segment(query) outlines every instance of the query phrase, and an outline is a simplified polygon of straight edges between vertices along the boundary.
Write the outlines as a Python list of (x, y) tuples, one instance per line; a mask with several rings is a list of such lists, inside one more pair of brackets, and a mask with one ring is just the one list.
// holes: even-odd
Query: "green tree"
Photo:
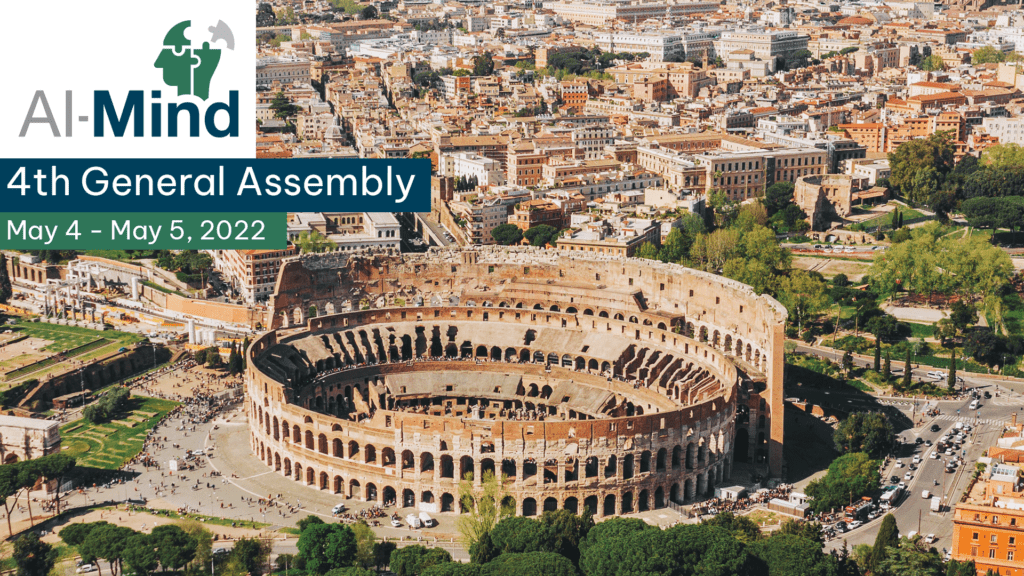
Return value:
[(15, 562), (17, 576), (46, 576), (54, 567), (57, 557), (57, 551), (49, 544), (41, 541), (35, 531), (27, 531), (14, 542), (12, 555)]
[(884, 381), (888, 383), (890, 380), (892, 375), (891, 368), (891, 360), (890, 355), (887, 351), (885, 357), (883, 364), (882, 375)]
[(878, 412), (854, 412), (842, 421), (832, 435), (837, 450), (844, 453), (865, 452), (872, 458), (881, 458), (892, 449), (893, 445), (895, 430), (892, 424), (884, 413)]
[(794, 191), (795, 188), (793, 182), (777, 182), (765, 188), (765, 193), (762, 201), (770, 217), (783, 210), (793, 203)]
[(767, 567), (767, 572), (773, 576), (831, 576), (834, 572), (834, 559), (822, 552), (822, 545), (817, 542), (797, 535), (781, 533), (754, 543), (750, 547), (751, 554), (763, 561)]
[(899, 546), (887, 548), (887, 557), (880, 562), (878, 573), (882, 576), (942, 576), (944, 567), (941, 557), (934, 547), (928, 549), (918, 534), (913, 540), (905, 538), (901, 540)]
[(237, 540), (228, 559), (238, 563), (245, 573), (251, 576), (262, 576), (267, 566), (272, 549), (271, 541), (265, 539), (243, 537)]
[(367, 6), (360, 11), (360, 16), (362, 20), (375, 20), (378, 16), (377, 9), (373, 6)]
[(212, 556), (213, 542), (213, 534), (200, 521), (189, 519), (183, 519), (178, 521), (174, 524), (187, 536), (196, 542), (195, 551), (191, 561), (200, 566), (206, 566), (210, 564)]
[(657, 247), (652, 242), (645, 242), (640, 246), (635, 255), (638, 258), (653, 260), (658, 259), (659, 252)]
[(7, 304), (13, 294), (13, 291), (7, 268), (7, 260), (6, 255), (0, 252), (0, 304)]
[(939, 71), (944, 69), (944, 63), (940, 55), (932, 55), (922, 59), (920, 66), (921, 70), (928, 71)]
[(165, 569), (178, 570), (190, 562), (195, 558), (198, 542), (195, 538), (187, 534), (179, 525), (162, 525), (154, 528), (151, 533), (152, 538), (158, 552), (161, 564)]
[(579, 547), (581, 554), (585, 554), (587, 549), (609, 540), (625, 539), (635, 533), (650, 530), (657, 530), (657, 528), (638, 518), (631, 518), (613, 517), (607, 520), (597, 524), (589, 530), (586, 536), (580, 543)]
[(908, 347), (902, 380), (901, 384), (903, 389), (909, 389), (912, 381), (912, 367), (911, 363), (912, 353), (912, 349)]
[(951, 356), (949, 370), (947, 380), (947, 387), (950, 392), (955, 391), (957, 383), (957, 377), (956, 372), (957, 368), (956, 363), (956, 348), (955, 346), (951, 348), (950, 354)]
[(138, 576), (147, 576), (157, 568), (159, 563), (159, 557), (155, 546), (150, 535), (139, 533), (135, 533), (127, 539), (124, 549), (123, 558), (126, 565)]
[(377, 570), (381, 570), (385, 569), (389, 566), (391, 555), (397, 547), (395, 542), (385, 541), (375, 543), (373, 547), (374, 559), (374, 565)]
[(825, 282), (821, 279), (802, 270), (793, 270), (789, 275), (781, 280), (778, 297), (780, 301), (787, 309), (790, 315), (790, 321), (795, 323), (801, 332), (805, 322), (812, 319), (830, 306), (830, 301)]
[(667, 236), (657, 257), (660, 261), (668, 263), (682, 263), (688, 254), (693, 241), (691, 236), (687, 235), (680, 228), (673, 228)]
[(325, 522), (318, 516), (311, 514), (296, 522), (296, 525), (300, 533), (301, 534), (308, 527), (312, 525), (319, 524), (325, 524)]
[(320, 253), (332, 251), (337, 249), (337, 244), (322, 234), (316, 229), (311, 232), (301, 232), (295, 243), (302, 253)]
[(354, 563), (356, 548), (356, 540), (352, 529), (345, 525), (320, 523), (309, 525), (301, 532), (297, 545), (300, 555), (305, 561), (307, 570), (314, 574), (324, 574), (331, 569), (350, 566)]
[(899, 540), (899, 531), (895, 517), (892, 513), (888, 513), (883, 519), (882, 523), (878, 530), (874, 544), (871, 550), (869, 566), (872, 572), (876, 572), (881, 564), (889, 556), (888, 549), (898, 546)]
[(1005, 53), (991, 46), (984, 46), (974, 51), (971, 56), (971, 64), (976, 66), (978, 65), (992, 63), (999, 63), (1005, 61), (1006, 57)]
[(527, 552), (519, 553), (503, 554), (486, 565), (486, 573), (490, 576), (577, 576), (578, 572), (568, 558), (553, 552)]
[(464, 509), (469, 510), (457, 519), (457, 528), (464, 546), (468, 550), (486, 533), (490, 533), (500, 521), (514, 514), (514, 506), (509, 498), (506, 486), (506, 478), (496, 476), (492, 471), (485, 471), (478, 487), (474, 485), (472, 473), (468, 473), (459, 483), (459, 498)]
[(552, 242), (557, 238), (558, 230), (550, 225), (538, 225), (528, 229), (524, 234), (530, 245), (535, 246), (543, 247)]
[(523, 233), (521, 229), (513, 224), (506, 223), (497, 226), (491, 230), (491, 235), (493, 239), (501, 245), (511, 245), (518, 244), (523, 239)]
[(271, 101), (269, 108), (275, 112), (275, 118), (284, 119), (294, 116), (299, 112), (299, 107), (293, 104), (282, 91), (278, 91)]
[(420, 576), (430, 567), (452, 562), (451, 556), (446, 550), (439, 548), (429, 549), (421, 545), (410, 545), (393, 551), (390, 560), (390, 570), (397, 576)]
[(746, 516), (736, 515), (731, 512), (720, 512), (713, 517), (702, 522), (702, 524), (719, 527), (729, 531), (740, 541), (749, 543), (754, 541), (761, 537), (760, 529), (756, 523)]
[(486, 51), (482, 55), (474, 57), (473, 62), (473, 76), (490, 76), (494, 70), (494, 64), (493, 57), (490, 51)]
[(955, 560), (950, 560), (946, 565), (946, 576), (977, 576), (977, 571), (974, 561), (972, 560), (962, 562)]
[(375, 566), (375, 560), (374, 551), (376, 543), (376, 536), (372, 529), (363, 521), (350, 525), (356, 541), (355, 565), (365, 568)]
[(878, 462), (871, 459), (866, 453), (860, 452), (842, 455), (830, 464), (827, 475), (811, 482), (805, 492), (812, 497), (811, 506), (814, 511), (822, 512), (848, 505), (853, 500), (879, 489), (879, 481)]
[[(949, 132), (940, 132), (926, 138), (911, 140), (899, 145), (889, 156), (891, 171), (889, 182), (896, 187), (905, 195), (912, 193), (916, 188), (915, 178), (927, 169), (935, 172), (935, 177), (940, 179), (954, 167), (954, 152)], [(921, 184), (926, 183), (927, 179), (922, 179)]]

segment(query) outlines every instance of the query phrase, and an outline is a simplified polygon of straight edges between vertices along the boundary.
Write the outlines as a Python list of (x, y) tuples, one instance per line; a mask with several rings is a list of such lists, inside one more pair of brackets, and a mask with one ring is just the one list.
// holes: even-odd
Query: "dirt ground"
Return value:
[(42, 350), (43, 347), (52, 343), (47, 340), (36, 338), (29, 338), (9, 344), (4, 345), (0, 345), (0, 363), (8, 370), (14, 369), (21, 366), (40, 360), (46, 357), (48, 353)]
[(851, 281), (859, 281), (868, 271), (871, 265), (871, 261), (859, 262), (821, 258), (799, 257), (793, 257), (793, 267), (809, 271), (814, 270), (819, 272), (828, 279), (840, 273), (846, 274)]
[(192, 396), (197, 393), (216, 394), (241, 381), (241, 376), (227, 376), (227, 371), (220, 369), (215, 370), (202, 367), (192, 367), (185, 369), (181, 368), (171, 371), (162, 372), (154, 379), (144, 384), (140, 392), (144, 394), (164, 398), (175, 399), (179, 396)]

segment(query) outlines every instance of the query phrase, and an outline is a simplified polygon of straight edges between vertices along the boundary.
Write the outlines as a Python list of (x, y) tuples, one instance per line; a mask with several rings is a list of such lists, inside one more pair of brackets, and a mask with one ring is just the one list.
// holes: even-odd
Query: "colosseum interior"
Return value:
[(676, 505), (703, 498), (731, 477), (734, 462), (771, 477), (782, 474), (782, 384), (784, 307), (732, 280), (675, 265), (503, 247), (395, 255), (326, 255), (297, 257), (283, 264), (270, 308), (272, 328), (250, 345), (246, 381), (252, 451), (274, 471), (305, 485), (364, 501), (391, 502), (429, 512), (458, 512), (460, 479), (479, 485), (488, 473), (504, 479), (517, 513), (530, 516), (549, 509), (590, 510), (599, 517)]

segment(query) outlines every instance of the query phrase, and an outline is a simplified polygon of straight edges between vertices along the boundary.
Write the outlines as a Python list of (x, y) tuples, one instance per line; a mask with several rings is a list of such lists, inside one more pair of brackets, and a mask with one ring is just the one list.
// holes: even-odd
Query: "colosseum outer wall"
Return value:
[[(611, 330), (635, 339), (683, 346), (729, 385), (727, 393), (677, 409), (628, 418), (542, 422), (477, 421), (379, 410), (368, 422), (348, 422), (311, 409), (314, 398), (340, 394), (322, 382), (317, 389), (296, 392), (258, 370), (256, 358), (278, 342), (279, 332), (264, 333), (249, 349), (248, 387), (253, 450), (271, 466), (301, 482), (362, 499), (384, 500), (388, 495), (412, 501), (429, 510), (427, 499), (451, 510), (459, 477), (466, 471), (511, 467), (518, 510), (590, 506), (606, 514), (693, 498), (729, 475), (735, 433), (748, 434), (751, 451), (764, 443), (768, 471), (776, 477), (782, 473), (782, 349), (785, 312), (778, 303), (728, 279), (680, 267), (646, 261), (572, 257), (526, 249), (503, 249), (432, 252), (425, 255), (299, 258), (283, 265), (268, 322), (277, 328), (308, 324), (311, 332), (333, 329), (340, 322), (358, 326), (404, 319), (431, 320), (462, 315), (523, 315), (521, 322)], [(527, 486), (524, 466), (535, 466), (550, 467), (557, 494), (535, 502), (535, 487)], [(346, 372), (344, 379), (374, 381), (402, 368), (388, 365)], [(600, 462), (601, 478), (611, 464), (613, 485), (592, 476), (591, 461)], [(635, 457), (639, 476), (625, 479), (625, 459)], [(524, 378), (545, 377), (537, 366), (523, 366)], [(740, 388), (734, 362), (750, 380)], [(739, 424), (737, 409), (750, 411)], [(587, 460), (572, 465), (574, 453)], [(479, 370), (502, 368), (485, 364)]]

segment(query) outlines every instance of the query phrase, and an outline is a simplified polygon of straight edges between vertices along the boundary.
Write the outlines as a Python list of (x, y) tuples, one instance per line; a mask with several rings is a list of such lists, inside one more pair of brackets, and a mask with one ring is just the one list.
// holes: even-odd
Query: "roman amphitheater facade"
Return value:
[(627, 513), (700, 499), (728, 479), (737, 460), (778, 478), (782, 471), (782, 390), (784, 310), (777, 302), (731, 280), (678, 266), (643, 260), (560, 254), (523, 248), (482, 248), (399, 255), (332, 255), (295, 258), (283, 264), (267, 318), (272, 329), (254, 340), (247, 352), (247, 406), (253, 452), (275, 472), (308, 486), (360, 500), (390, 502), (434, 512), (459, 511), (459, 480), (470, 478), (478, 486), (489, 473), (503, 479), (518, 514), (533, 515), (549, 509), (590, 510), (599, 515)]

